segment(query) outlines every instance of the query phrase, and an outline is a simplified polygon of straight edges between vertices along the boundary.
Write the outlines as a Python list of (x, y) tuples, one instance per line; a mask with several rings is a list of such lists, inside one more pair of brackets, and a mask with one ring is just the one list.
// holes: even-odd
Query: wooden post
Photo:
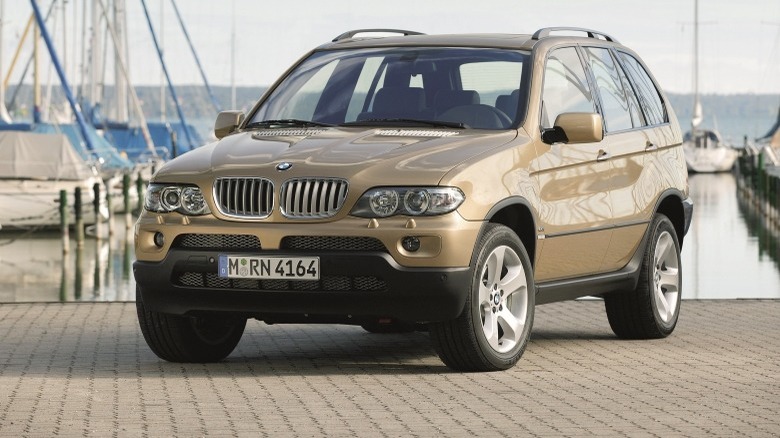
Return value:
[(109, 213), (108, 226), (108, 234), (110, 238), (114, 235), (113, 212), (113, 206), (112, 204), (113, 196), (111, 192), (110, 187), (107, 186), (106, 193), (106, 205)]
[(138, 195), (137, 206), (137, 215), (140, 215), (142, 211), (144, 203), (144, 181), (140, 170), (137, 175), (136, 183), (137, 197)]
[(82, 198), (81, 187), (75, 187), (74, 205), (74, 209), (75, 221), (74, 225), (76, 237), (77, 248), (83, 248), (84, 236), (84, 224), (82, 212)]
[(61, 231), (62, 235), (62, 248), (63, 254), (67, 254), (69, 251), (69, 240), (68, 217), (68, 212), (67, 193), (65, 190), (61, 190), (59, 200), (60, 224)]
[(95, 235), (96, 239), (101, 240), (102, 224), (102, 219), (100, 214), (101, 198), (100, 184), (96, 182), (93, 186), (93, 206), (95, 218)]
[(83, 286), (83, 253), (84, 249), (82, 245), (76, 248), (75, 261), (74, 284), (74, 297), (76, 301), (80, 300), (82, 296)]
[(129, 190), (131, 182), (129, 173), (125, 173), (123, 176), (123, 182), (122, 186), (123, 190), (124, 205), (125, 217), (125, 225), (126, 229), (129, 229), (131, 225), (131, 211)]

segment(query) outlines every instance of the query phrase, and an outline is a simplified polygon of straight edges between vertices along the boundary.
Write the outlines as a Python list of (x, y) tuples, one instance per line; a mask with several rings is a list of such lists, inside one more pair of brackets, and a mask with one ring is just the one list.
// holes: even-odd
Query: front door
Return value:
[[(610, 192), (611, 165), (607, 159), (610, 153), (603, 141), (594, 143), (572, 144), (555, 143), (542, 145), (532, 166), (539, 183), (540, 208), (538, 214), (538, 236), (544, 238), (535, 268), (536, 280), (540, 282), (600, 272), (612, 235), (612, 210)], [(554, 49), (546, 60), (542, 99), (540, 129), (552, 128), (558, 114), (573, 112), (597, 113), (594, 99), (577, 49), (573, 46)]]

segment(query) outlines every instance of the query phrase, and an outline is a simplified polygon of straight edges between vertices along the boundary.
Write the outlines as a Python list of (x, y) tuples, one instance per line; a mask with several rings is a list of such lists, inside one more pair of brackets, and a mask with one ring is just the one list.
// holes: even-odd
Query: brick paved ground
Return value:
[(225, 363), (206, 365), (183, 365), (161, 362), (148, 350), (137, 326), (133, 303), (55, 304), (17, 304), (0, 306), (0, 436), (251, 436), (437, 436), (532, 436), (628, 435), (635, 436), (779, 436), (780, 424), (780, 300), (770, 301), (685, 301), (679, 326), (669, 339), (654, 341), (620, 341), (612, 336), (600, 301), (583, 301), (540, 306), (531, 342), (520, 364), (508, 372), (473, 374), (454, 373), (443, 367), (429, 345), (427, 334), (372, 335), (352, 326), (268, 326), (252, 321), (236, 351)]

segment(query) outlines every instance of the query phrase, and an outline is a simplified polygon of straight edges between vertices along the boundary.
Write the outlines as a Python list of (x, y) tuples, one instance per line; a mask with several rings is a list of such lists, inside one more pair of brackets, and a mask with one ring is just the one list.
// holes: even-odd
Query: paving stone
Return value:
[(216, 364), (174, 364), (161, 361), (147, 348), (137, 324), (134, 303), (0, 304), (0, 436), (405, 436), (778, 436), (780, 427), (780, 300), (684, 301), (679, 324), (673, 336), (655, 341), (620, 341), (611, 333), (601, 301), (579, 301), (539, 306), (531, 341), (522, 360), (511, 370), (494, 373), (455, 373), (443, 366), (435, 354), (425, 333), (375, 335), (351, 326), (267, 325), (251, 320), (238, 348), (226, 361)]

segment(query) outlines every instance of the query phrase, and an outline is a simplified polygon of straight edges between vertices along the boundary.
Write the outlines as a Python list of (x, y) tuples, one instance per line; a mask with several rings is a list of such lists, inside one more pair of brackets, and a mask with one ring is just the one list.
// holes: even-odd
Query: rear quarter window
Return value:
[(634, 86), (639, 102), (648, 124), (653, 125), (662, 124), (668, 122), (668, 116), (662, 99), (655, 84), (648, 73), (639, 61), (634, 57), (624, 52), (618, 52), (622, 62)]

